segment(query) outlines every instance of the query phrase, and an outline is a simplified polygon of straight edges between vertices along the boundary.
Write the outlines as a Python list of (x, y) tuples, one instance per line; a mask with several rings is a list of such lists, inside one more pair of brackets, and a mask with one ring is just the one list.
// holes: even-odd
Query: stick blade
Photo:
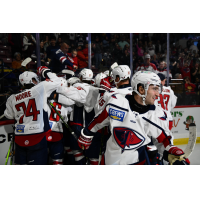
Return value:
[(32, 61), (33, 60), (29, 57), (27, 57), (21, 64), (21, 66), (25, 67), (26, 65)]
[(196, 125), (193, 123), (192, 122), (189, 126), (189, 139), (188, 143), (184, 152), (185, 152), (185, 157), (188, 158), (191, 154), (194, 148), (196, 142), (197, 134)]

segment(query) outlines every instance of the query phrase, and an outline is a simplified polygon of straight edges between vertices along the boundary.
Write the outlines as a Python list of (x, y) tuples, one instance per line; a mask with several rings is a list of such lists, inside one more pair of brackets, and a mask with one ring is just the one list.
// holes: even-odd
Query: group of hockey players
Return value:
[(16, 120), (15, 127), (15, 164), (45, 164), (52, 163), (56, 165), (62, 164), (83, 165), (87, 164), (94, 165), (104, 164), (109, 165), (129, 165), (180, 164), (186, 165), (190, 163), (188, 159), (184, 157), (184, 151), (173, 145), (173, 136), (171, 131), (172, 125), (172, 117), (170, 112), (174, 107), (177, 99), (170, 87), (165, 87), (165, 76), (161, 73), (157, 73), (153, 71), (153, 67), (136, 71), (132, 78), (129, 66), (114, 63), (108, 71), (97, 74), (93, 80), (93, 71), (87, 68), (82, 69), (77, 77), (73, 76), (70, 78), (59, 77), (48, 68), (44, 66), (39, 67), (36, 73), (26, 71), (19, 76), (19, 81), (22, 86), (22, 90), (17, 94), (12, 95), (7, 99), (5, 114), (6, 118)]

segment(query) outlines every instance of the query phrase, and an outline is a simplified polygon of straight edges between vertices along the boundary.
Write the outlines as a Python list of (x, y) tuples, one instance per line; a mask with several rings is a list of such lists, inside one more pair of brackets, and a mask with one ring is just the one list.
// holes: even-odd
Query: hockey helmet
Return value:
[(79, 78), (77, 77), (72, 77), (67, 80), (68, 82), (69, 84), (70, 82), (70, 86), (74, 85), (76, 83), (80, 83), (81, 82)]
[(88, 81), (92, 80), (93, 76), (93, 73), (91, 69), (88, 69), (84, 68), (84, 69), (80, 71), (79, 75), (78, 75), (80, 79), (82, 76), (82, 80), (88, 80)]
[(38, 84), (40, 82), (38, 77), (36, 73), (28, 71), (27, 71), (23, 72), (23, 73), (19, 75), (19, 80), (22, 86), (24, 86), (26, 84), (31, 84), (35, 85), (37, 84), (33, 83), (32, 79), (34, 78), (37, 82)]
[[(115, 83), (116, 86), (121, 80), (126, 80), (124, 79), (130, 78), (131, 72), (130, 68), (128, 67), (130, 66), (124, 65), (120, 65), (118, 66), (112, 70), (112, 72), (111, 76)], [(118, 75), (119, 77), (119, 81), (117, 82), (115, 82), (115, 80), (117, 77)]]
[[(161, 81), (158, 75), (153, 72), (149, 71), (137, 71), (133, 76), (131, 81), (131, 85), (133, 89), (133, 91), (137, 93), (138, 95), (142, 97), (143, 103), (145, 105), (146, 105), (145, 102), (147, 94), (148, 89), (150, 85), (154, 85), (159, 86), (159, 92), (160, 94), (162, 90), (162, 86)], [(138, 86), (140, 83), (143, 87), (145, 91), (145, 93), (146, 94), (142, 95), (138, 92)]]
[(100, 86), (101, 79), (105, 78), (106, 76), (107, 78), (106, 74), (101, 72), (102, 73), (97, 74), (94, 80), (95, 80), (95, 85), (96, 83), (97, 87), (101, 87)]

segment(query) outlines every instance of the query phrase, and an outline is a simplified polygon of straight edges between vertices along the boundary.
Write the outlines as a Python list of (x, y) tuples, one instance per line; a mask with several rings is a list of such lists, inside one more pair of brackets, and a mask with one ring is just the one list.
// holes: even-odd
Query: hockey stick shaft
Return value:
[(50, 107), (54, 108), (53, 109), (57, 114), (60, 118), (64, 124), (69, 130), (70, 132), (77, 141), (78, 139), (78, 138), (74, 131), (72, 130), (70, 126), (66, 123), (61, 115), (56, 109), (52, 103), (48, 100), (47, 101)]
[(12, 143), (11, 141), (8, 152), (7, 153), (5, 165), (7, 165), (8, 159), (10, 154), (10, 150), (12, 145)]

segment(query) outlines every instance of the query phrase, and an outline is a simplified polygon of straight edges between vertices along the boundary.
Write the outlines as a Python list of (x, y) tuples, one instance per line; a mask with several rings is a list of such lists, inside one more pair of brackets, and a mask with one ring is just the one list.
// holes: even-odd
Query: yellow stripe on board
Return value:
[[(189, 138), (177, 138), (179, 139), (174, 139), (173, 141), (175, 146), (176, 145), (183, 145), (188, 143)], [(196, 142), (196, 143), (200, 143), (200, 137), (197, 137)]]

